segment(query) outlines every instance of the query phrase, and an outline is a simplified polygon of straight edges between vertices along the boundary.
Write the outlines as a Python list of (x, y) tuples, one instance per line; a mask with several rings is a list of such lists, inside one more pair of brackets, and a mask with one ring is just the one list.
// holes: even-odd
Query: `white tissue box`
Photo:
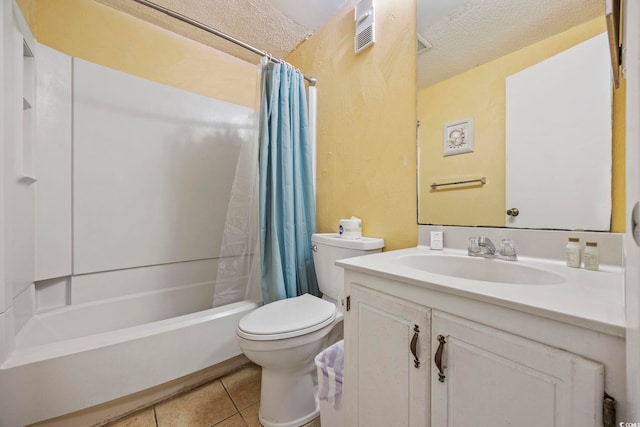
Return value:
[(346, 239), (360, 239), (362, 236), (362, 221), (358, 218), (352, 217), (349, 219), (341, 219), (339, 222), (339, 234), (341, 238)]

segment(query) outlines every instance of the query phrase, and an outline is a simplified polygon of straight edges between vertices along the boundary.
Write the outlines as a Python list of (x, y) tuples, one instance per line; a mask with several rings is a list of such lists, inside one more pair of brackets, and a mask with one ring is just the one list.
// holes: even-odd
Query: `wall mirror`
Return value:
[[(624, 210), (624, 195), (612, 194), (612, 187), (624, 185), (624, 164), (618, 166), (615, 154), (616, 138), (616, 111), (611, 108), (618, 94), (613, 88), (604, 0), (531, 1), (527, 0), (417, 0), (418, 58), (417, 62), (418, 170), (418, 224), (424, 224), (610, 231), (612, 211)], [(601, 71), (597, 98), (583, 97), (584, 92), (593, 95), (593, 81), (585, 82), (587, 89), (567, 89), (595, 63)], [(583, 64), (575, 51), (598, 44), (595, 54)], [(592, 113), (604, 120), (596, 131), (588, 130)], [(555, 87), (545, 87), (548, 81), (555, 82)], [(577, 166), (585, 166), (584, 172), (577, 172)]]

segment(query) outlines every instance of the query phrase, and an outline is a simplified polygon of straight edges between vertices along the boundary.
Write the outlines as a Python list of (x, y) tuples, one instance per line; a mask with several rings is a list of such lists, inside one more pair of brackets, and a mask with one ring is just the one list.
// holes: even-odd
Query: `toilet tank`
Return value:
[(335, 261), (337, 260), (380, 252), (384, 246), (384, 240), (379, 238), (364, 237), (352, 240), (340, 238), (338, 233), (318, 233), (311, 236), (312, 243), (314, 264), (319, 287), (323, 295), (334, 301), (338, 301), (343, 291), (344, 285), (344, 273), (343, 268), (335, 266)]

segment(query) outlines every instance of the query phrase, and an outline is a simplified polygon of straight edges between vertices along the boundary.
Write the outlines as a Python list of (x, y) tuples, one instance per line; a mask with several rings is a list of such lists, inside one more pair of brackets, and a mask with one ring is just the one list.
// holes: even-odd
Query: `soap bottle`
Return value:
[(572, 238), (574, 237), (568, 239), (568, 242), (566, 248), (566, 258), (567, 266), (570, 267), (579, 268), (581, 265), (581, 247), (579, 242), (579, 238)]
[(599, 251), (596, 242), (587, 242), (584, 252), (584, 268), (591, 270), (599, 270)]

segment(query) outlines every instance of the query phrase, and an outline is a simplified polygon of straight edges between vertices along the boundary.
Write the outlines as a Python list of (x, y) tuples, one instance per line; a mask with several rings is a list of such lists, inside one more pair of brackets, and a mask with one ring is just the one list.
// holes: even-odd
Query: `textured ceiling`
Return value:
[(418, 0), (418, 14), (417, 31), (433, 45), (431, 49), (418, 55), (418, 88), (423, 88), (500, 57), (604, 14), (604, 0)]
[[(338, 13), (354, 7), (358, 0), (168, 0), (152, 0), (155, 4), (172, 10), (243, 41), (278, 58), (284, 58), (311, 34)], [(259, 56), (204, 31), (130, 0), (97, 0), (97, 1), (202, 43), (213, 47), (250, 62), (257, 62)]]
[[(604, 0), (418, 0), (417, 31), (434, 46), (429, 50), (418, 55), (418, 88), (425, 87), (507, 54), (604, 14)], [(284, 58), (310, 35), (337, 14), (353, 8), (358, 0), (152, 0), (157, 4), (219, 30), (280, 58)], [(218, 37), (137, 3), (133, 0), (95, 0), (127, 13), (250, 62), (258, 62), (258, 56)]]

